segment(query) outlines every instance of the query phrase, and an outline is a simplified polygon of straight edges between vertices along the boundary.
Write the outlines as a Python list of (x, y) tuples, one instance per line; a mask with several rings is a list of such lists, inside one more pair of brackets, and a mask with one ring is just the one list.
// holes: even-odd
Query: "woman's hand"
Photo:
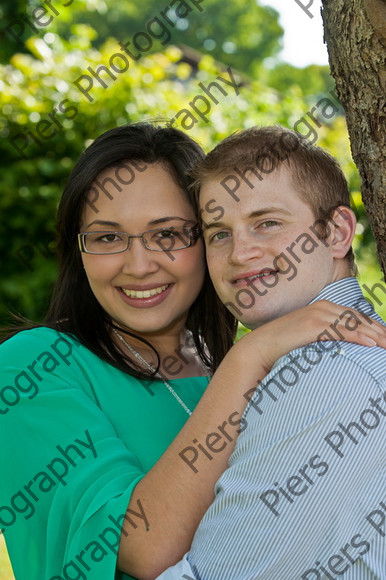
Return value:
[(324, 300), (321, 300), (301, 308), (268, 323), (249, 333), (238, 341), (244, 356), (251, 354), (259, 347), (260, 361), (263, 365), (267, 374), (276, 360), (292, 350), (317, 341), (345, 341), (371, 347), (377, 345), (386, 349), (386, 327), (362, 312)]

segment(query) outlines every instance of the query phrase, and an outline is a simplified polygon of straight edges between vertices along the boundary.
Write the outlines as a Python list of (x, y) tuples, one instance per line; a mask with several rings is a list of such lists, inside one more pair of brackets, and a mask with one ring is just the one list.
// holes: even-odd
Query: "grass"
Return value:
[(14, 576), (12, 570), (9, 560), (4, 538), (3, 536), (0, 536), (0, 580), (14, 580)]

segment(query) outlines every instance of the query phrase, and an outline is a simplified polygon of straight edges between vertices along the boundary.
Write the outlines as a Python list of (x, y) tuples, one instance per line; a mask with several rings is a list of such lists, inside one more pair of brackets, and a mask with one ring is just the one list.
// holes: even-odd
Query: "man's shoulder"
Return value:
[(347, 363), (347, 367), (352, 368), (355, 372), (355, 368), (359, 368), (372, 377), (376, 381), (386, 380), (386, 350), (378, 346), (370, 347), (344, 342), (346, 343), (339, 343), (340, 353), (340, 357), (337, 357), (337, 365), (341, 364), (340, 360), (344, 359)]
[(362, 324), (369, 324), (373, 320), (385, 325), (385, 323), (365, 297), (356, 278), (348, 277), (337, 281), (325, 287), (312, 302), (320, 300), (327, 300), (341, 306), (341, 312), (335, 321), (322, 334), (324, 341), (312, 343), (292, 351), (277, 361), (272, 369), (273, 372), (280, 372), (281, 368), (298, 359), (304, 359), (313, 370), (312, 374), (328, 380), (329, 375), (335, 376), (343, 368), (347, 374), (355, 373), (359, 369), (376, 381), (386, 380), (386, 351), (378, 346), (370, 347), (342, 341), (343, 336), (340, 331), (344, 328), (346, 332), (359, 329)]
[(352, 381), (357, 379), (360, 373), (362, 380), (366, 380), (370, 383), (381, 383), (386, 385), (386, 350), (377, 346), (371, 347), (363, 346), (358, 344), (338, 341), (325, 341), (312, 343), (292, 351), (278, 359), (262, 383), (266, 383), (279, 377), (290, 382), (289, 375), (293, 375), (293, 380), (299, 383), (306, 381), (308, 385), (314, 384), (320, 387), (324, 385), (329, 386), (332, 379), (334, 383), (338, 380), (344, 384), (352, 384)]
[[(301, 375), (305, 375), (312, 370), (314, 374), (336, 374), (342, 367), (347, 372), (351, 371), (354, 373), (359, 369), (366, 373), (376, 381), (386, 379), (386, 350), (378, 346), (370, 347), (357, 344), (340, 341), (323, 341), (319, 342), (315, 342), (294, 350), (280, 358), (273, 366), (270, 374), (283, 372), (282, 369), (289, 365), (296, 366)], [(307, 369), (303, 372), (300, 367)]]
[(308, 418), (311, 408), (315, 416), (341, 406), (345, 401), (359, 399), (364, 401), (371, 397), (378, 397), (386, 391), (386, 352), (378, 347), (369, 348), (354, 344), (340, 342), (322, 343), (318, 342), (292, 351), (277, 361), (271, 371), (261, 382), (251, 398), (246, 410), (247, 415), (252, 406), (262, 420), (262, 415), (274, 417), (278, 414), (292, 417), (296, 423), (303, 411)]

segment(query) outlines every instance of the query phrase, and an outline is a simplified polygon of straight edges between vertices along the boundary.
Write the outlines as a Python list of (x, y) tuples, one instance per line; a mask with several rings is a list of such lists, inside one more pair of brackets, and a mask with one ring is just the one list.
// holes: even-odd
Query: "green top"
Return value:
[[(119, 544), (120, 528), (134, 487), (160, 457), (185, 423), (188, 415), (162, 382), (145, 383), (126, 374), (103, 361), (75, 340), (48, 328), (41, 328), (21, 332), (0, 347), (0, 463), (2, 467), (0, 482), (0, 533), (4, 532), (10, 557), (17, 580), (89, 580), (129, 579), (127, 575), (115, 573), (117, 548)], [(208, 384), (205, 376), (170, 381), (175, 390), (190, 409), (194, 409)], [(147, 526), (146, 503), (139, 499), (125, 525), (127, 536), (134, 535), (136, 527)]]

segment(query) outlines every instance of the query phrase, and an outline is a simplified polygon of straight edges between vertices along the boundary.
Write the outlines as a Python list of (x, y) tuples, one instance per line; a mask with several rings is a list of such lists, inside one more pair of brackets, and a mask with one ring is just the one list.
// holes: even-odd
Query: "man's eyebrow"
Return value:
[[(270, 207), (264, 208), (252, 212), (245, 217), (245, 219), (260, 217), (267, 214), (273, 213), (277, 213), (289, 216), (292, 215), (290, 212), (284, 209), (275, 207)], [(220, 221), (214, 221), (209, 224), (203, 223), (202, 228), (203, 232), (207, 231), (214, 228), (225, 228), (230, 226), (225, 223)]]
[(223, 228), (230, 227), (223, 222), (219, 221), (215, 221), (208, 224), (207, 224), (203, 222), (201, 226), (202, 231), (205, 232), (211, 229), (216, 228)]
[(271, 206), (254, 211), (249, 214), (248, 214), (247, 218), (251, 218), (260, 217), (268, 213), (277, 213), (289, 216), (292, 215), (289, 211), (282, 208)]

